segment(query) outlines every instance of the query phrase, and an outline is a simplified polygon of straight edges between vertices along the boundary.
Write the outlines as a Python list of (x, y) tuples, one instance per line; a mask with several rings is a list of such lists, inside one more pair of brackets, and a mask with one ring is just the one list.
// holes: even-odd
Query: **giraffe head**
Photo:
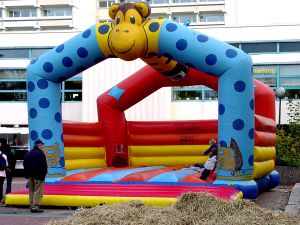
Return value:
[(115, 25), (112, 30), (108, 39), (110, 49), (111, 49), (116, 56), (124, 60), (133, 60), (142, 57), (146, 54), (147, 48), (147, 40), (146, 35), (143, 29), (143, 23), (150, 14), (151, 10), (149, 5), (144, 2), (135, 3), (113, 4), (109, 9), (109, 16), (115, 21)]

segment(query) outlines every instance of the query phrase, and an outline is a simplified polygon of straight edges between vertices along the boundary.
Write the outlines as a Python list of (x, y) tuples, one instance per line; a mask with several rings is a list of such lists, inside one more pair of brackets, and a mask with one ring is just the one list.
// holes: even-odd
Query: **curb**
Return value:
[(300, 216), (300, 183), (296, 183), (293, 188), (289, 198), (288, 204), (286, 205), (285, 212), (291, 215)]

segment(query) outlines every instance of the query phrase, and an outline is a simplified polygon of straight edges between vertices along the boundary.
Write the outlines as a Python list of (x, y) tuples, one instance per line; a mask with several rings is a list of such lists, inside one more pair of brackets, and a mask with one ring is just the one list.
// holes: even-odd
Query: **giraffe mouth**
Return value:
[(111, 41), (111, 45), (113, 50), (114, 51), (119, 54), (125, 54), (131, 51), (132, 49), (135, 45), (135, 41), (133, 41), (133, 43), (127, 50), (123, 51), (119, 51), (115, 49), (112, 42)]

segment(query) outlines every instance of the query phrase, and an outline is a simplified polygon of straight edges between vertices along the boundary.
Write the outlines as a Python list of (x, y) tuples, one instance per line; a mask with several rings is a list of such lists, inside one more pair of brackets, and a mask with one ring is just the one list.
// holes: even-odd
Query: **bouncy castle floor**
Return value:
[[(213, 174), (205, 181), (199, 179), (201, 172), (192, 168), (153, 166), (151, 167), (125, 168), (103, 168), (68, 171), (66, 177), (60, 178), (47, 178), (45, 188), (44, 196), (42, 201), (42, 205), (53, 206), (95, 206), (101, 204), (108, 204), (125, 202), (131, 200), (141, 200), (147, 205), (169, 205), (175, 203), (177, 198), (182, 194), (189, 191), (196, 192), (207, 192), (221, 198), (229, 199), (242, 198), (242, 192), (234, 188), (221, 186), (211, 185), (215, 178), (215, 174)], [(28, 196), (28, 189), (14, 192), (6, 195), (6, 205), (29, 205)]]

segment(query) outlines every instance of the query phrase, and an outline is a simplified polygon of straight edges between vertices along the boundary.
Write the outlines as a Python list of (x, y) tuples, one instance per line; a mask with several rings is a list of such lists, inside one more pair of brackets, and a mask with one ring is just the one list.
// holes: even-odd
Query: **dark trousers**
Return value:
[(209, 175), (211, 170), (204, 169), (200, 177), (200, 179), (205, 180), (206, 180)]
[(3, 198), (3, 187), (5, 179), (5, 177), (0, 177), (0, 202)]
[(7, 175), (6, 180), (7, 178), (6, 183), (7, 183), (6, 186), (6, 194), (10, 193), (12, 189), (12, 173), (10, 172), (6, 172), (6, 177)]

